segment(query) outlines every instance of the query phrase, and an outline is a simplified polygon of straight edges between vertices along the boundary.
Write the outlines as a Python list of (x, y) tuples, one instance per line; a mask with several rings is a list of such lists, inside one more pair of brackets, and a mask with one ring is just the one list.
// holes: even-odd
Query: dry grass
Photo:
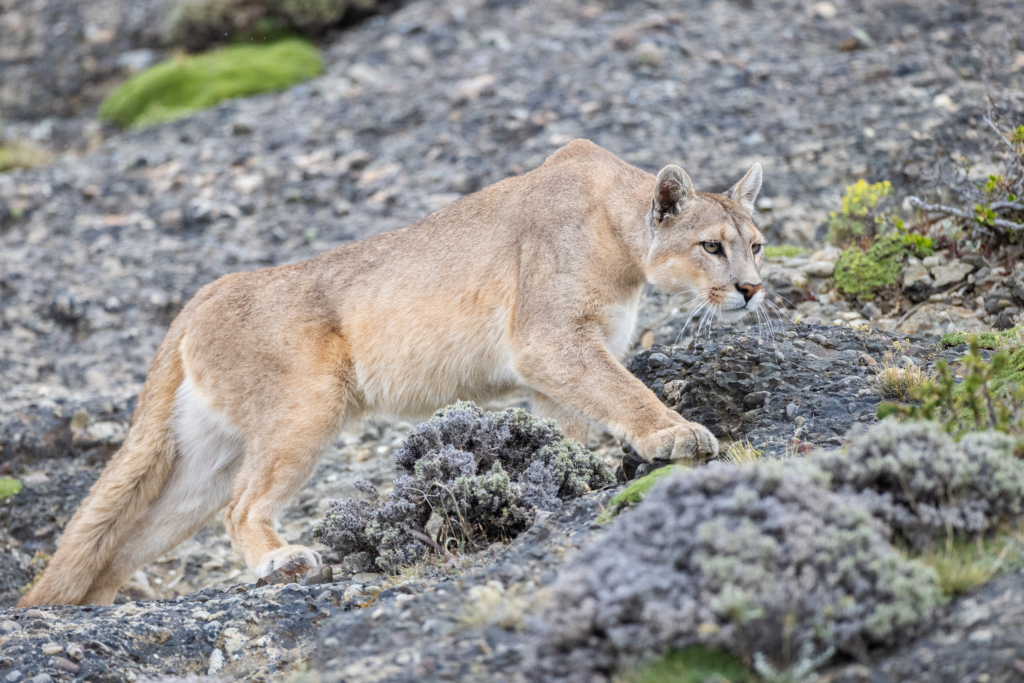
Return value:
[(0, 172), (5, 172), (17, 168), (34, 168), (48, 163), (51, 159), (51, 155), (43, 149), (24, 141), (12, 140), (0, 146)]
[(506, 591), (499, 581), (489, 581), (484, 585), (472, 586), (469, 591), (470, 600), (460, 616), (460, 625), (467, 629), (481, 628), (490, 625), (496, 625), (508, 631), (515, 631), (523, 629), (525, 625), (525, 614), (546, 598), (546, 592), (542, 590), (530, 598), (521, 595), (518, 586)]
[(935, 380), (935, 376), (931, 373), (926, 372), (919, 367), (911, 364), (899, 366), (890, 352), (883, 357), (876, 379), (876, 387), (884, 398), (904, 402), (911, 400), (914, 396), (915, 389)]
[(745, 440), (735, 441), (729, 444), (722, 459), (733, 464), (740, 465), (747, 464), (760, 461), (765, 459), (764, 451), (753, 446), (749, 441)]

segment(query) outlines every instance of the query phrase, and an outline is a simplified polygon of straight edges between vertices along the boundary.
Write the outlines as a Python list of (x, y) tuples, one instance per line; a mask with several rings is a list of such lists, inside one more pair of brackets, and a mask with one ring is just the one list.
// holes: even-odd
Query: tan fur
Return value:
[[(309, 549), (286, 545), (274, 529), (274, 516), (311, 476), (319, 457), (344, 424), (374, 414), (420, 417), (458, 399), (482, 401), (530, 393), (538, 413), (556, 418), (573, 438), (584, 439), (589, 422), (603, 423), (648, 458), (704, 459), (718, 451), (713, 435), (668, 409), (618, 361), (631, 345), (636, 307), (645, 281), (670, 292), (690, 291), (729, 315), (760, 304), (760, 257), (751, 248), (764, 242), (749, 214), (761, 180), (758, 165), (727, 196), (696, 193), (683, 170), (669, 165), (656, 179), (589, 142), (578, 140), (555, 152), (539, 170), (494, 184), (407, 227), (330, 250), (307, 262), (226, 276), (203, 288), (178, 316), (158, 352), (140, 398), (130, 435), (67, 527), (56, 554), (38, 585), (19, 604), (111, 602), (123, 582), (136, 570), (192, 534), (226, 503), (225, 523), (236, 549), (259, 575), (285, 565), (314, 566), (320, 559)], [(722, 246), (719, 255), (707, 252), (714, 241)], [(748, 302), (739, 288), (755, 294)]]

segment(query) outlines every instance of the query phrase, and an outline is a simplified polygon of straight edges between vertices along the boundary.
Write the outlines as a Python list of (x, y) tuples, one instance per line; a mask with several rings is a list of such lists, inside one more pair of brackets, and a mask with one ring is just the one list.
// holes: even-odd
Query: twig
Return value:
[(405, 533), (422, 542), (427, 544), (435, 550), (439, 555), (443, 556), (445, 553), (443, 548), (427, 535), (414, 529), (412, 529), (406, 525), (402, 525), (402, 529)]
[[(968, 212), (957, 208), (944, 205), (938, 205), (928, 204), (916, 197), (909, 198), (911, 204), (925, 211), (930, 212), (944, 213), (948, 215), (954, 215), (968, 220), (975, 221), (975, 216)], [(1013, 230), (1024, 230), (1024, 224), (1020, 223), (1016, 223), (1002, 218), (997, 218), (992, 221), (992, 225)]]
[(915, 312), (919, 309), (926, 303), (928, 303), (927, 298), (925, 300), (919, 303), (914, 306), (909, 310), (903, 316), (896, 324), (894, 328), (894, 331), (898, 330), (903, 323)]

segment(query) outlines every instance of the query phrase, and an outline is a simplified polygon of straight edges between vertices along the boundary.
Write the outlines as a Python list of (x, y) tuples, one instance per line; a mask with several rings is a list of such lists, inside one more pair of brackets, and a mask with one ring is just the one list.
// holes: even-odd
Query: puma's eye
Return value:
[(756, 255), (757, 254), (762, 250), (762, 245), (760, 244), (753, 244), (752, 247), (752, 253)]
[(721, 246), (719, 242), (715, 241), (707, 241), (701, 243), (704, 249), (709, 253), (713, 254), (717, 254), (721, 253)]

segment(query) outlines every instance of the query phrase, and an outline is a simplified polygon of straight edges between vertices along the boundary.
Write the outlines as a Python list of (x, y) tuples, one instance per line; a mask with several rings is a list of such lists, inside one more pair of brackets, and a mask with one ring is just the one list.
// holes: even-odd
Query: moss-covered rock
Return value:
[(127, 81), (108, 96), (100, 106), (99, 116), (124, 127), (149, 125), (181, 117), (216, 104), (222, 100), (280, 90), (314, 77), (323, 69), (318, 50), (308, 43), (298, 40), (286, 40), (270, 45), (239, 45), (192, 57), (178, 57), (150, 68)]
[(845, 295), (868, 301), (874, 298), (874, 293), (878, 290), (895, 285), (902, 270), (906, 249), (901, 240), (896, 235), (888, 235), (877, 239), (866, 252), (855, 246), (846, 249), (837, 260), (833, 277), (837, 289)]

